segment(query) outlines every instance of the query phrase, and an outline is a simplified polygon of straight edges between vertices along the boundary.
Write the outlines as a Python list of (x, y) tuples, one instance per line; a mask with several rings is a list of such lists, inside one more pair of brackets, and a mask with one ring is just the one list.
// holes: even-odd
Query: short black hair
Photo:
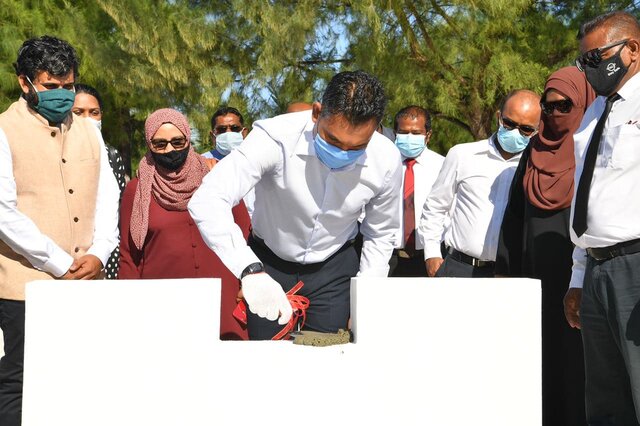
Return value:
[(37, 72), (44, 71), (56, 77), (63, 77), (73, 71), (74, 77), (79, 77), (79, 60), (73, 47), (66, 41), (50, 36), (45, 35), (38, 38), (32, 38), (25, 41), (19, 50), (17, 60), (14, 66), (17, 76), (24, 75), (33, 81)]
[(395, 116), (394, 121), (394, 131), (397, 132), (398, 126), (398, 119), (405, 118), (416, 119), (419, 117), (424, 117), (425, 121), (425, 129), (427, 133), (431, 130), (431, 116), (428, 111), (424, 108), (416, 105), (411, 105), (401, 109)]
[(215, 127), (216, 118), (222, 116), (229, 114), (233, 114), (239, 117), (240, 124), (244, 126), (244, 119), (242, 115), (239, 110), (233, 107), (228, 106), (224, 106), (216, 110), (213, 115), (211, 119), (211, 129), (214, 129)]
[(383, 87), (377, 78), (363, 71), (359, 70), (338, 73), (331, 79), (323, 94), (322, 101), (321, 117), (326, 117), (332, 115), (343, 115), (351, 125), (359, 125), (374, 120), (377, 126), (382, 120), (387, 102)]
[(78, 83), (74, 85), (74, 86), (76, 93), (76, 94), (83, 93), (90, 95), (94, 97), (95, 97), (98, 102), (100, 109), (103, 110), (103, 104), (101, 96), (100, 96), (98, 91), (93, 87), (89, 85), (85, 84)]
[(577, 37), (578, 40), (582, 40), (585, 36), (607, 24), (610, 24), (613, 33), (619, 36), (630, 35), (640, 36), (640, 25), (636, 17), (627, 12), (621, 11), (613, 11), (598, 16), (591, 20), (581, 25)]

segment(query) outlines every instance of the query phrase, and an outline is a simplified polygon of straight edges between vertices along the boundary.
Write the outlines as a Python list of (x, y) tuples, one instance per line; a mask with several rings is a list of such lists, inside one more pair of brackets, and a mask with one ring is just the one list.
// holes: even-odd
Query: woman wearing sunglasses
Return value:
[[(246, 333), (232, 315), (239, 289), (239, 281), (221, 262), (215, 253), (207, 247), (187, 209), (187, 204), (210, 168), (206, 159), (195, 152), (191, 144), (189, 123), (184, 115), (174, 109), (160, 109), (151, 114), (145, 122), (145, 137), (148, 149), (139, 166), (137, 178), (131, 180), (124, 191), (120, 214), (120, 279), (152, 279), (217, 277), (222, 279), (221, 339), (246, 339)], [(250, 224), (246, 208), (242, 202), (233, 209), (234, 218), (247, 238)]]
[(568, 325), (563, 311), (563, 298), (571, 277), (573, 245), (569, 236), (570, 205), (574, 191), (574, 175), (575, 167), (573, 134), (578, 128), (586, 110), (596, 97), (584, 74), (575, 67), (565, 67), (553, 73), (547, 80), (541, 102), (542, 113), (539, 133), (533, 137), (519, 164), (512, 184), (509, 203), (503, 219), (495, 273), (505, 276), (539, 278), (542, 283), (542, 323), (543, 425), (586, 425), (584, 402), (584, 371), (581, 336), (579, 332)]

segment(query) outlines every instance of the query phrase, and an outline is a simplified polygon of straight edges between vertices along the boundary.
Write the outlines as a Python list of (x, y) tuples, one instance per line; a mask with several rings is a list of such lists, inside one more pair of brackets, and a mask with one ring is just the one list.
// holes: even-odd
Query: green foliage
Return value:
[(244, 112), (249, 122), (283, 112), (290, 102), (319, 100), (326, 82), (339, 70), (365, 69), (383, 80), (390, 101), (384, 125), (391, 126), (394, 112), (409, 104), (421, 104), (434, 113), (432, 146), (443, 154), (454, 144), (486, 137), (495, 129), (495, 112), (505, 94), (516, 88), (528, 88), (540, 92), (549, 73), (571, 62), (577, 53), (575, 35), (581, 22), (614, 8), (638, 13), (635, 0), (427, 0), (419, 2), (408, 0), (261, 0), (74, 0), (0, 0), (0, 56), (0, 108), (4, 109), (20, 95), (12, 64), (24, 39), (48, 33), (70, 41), (81, 57), (80, 81), (96, 86), (106, 103), (103, 129), (107, 142), (119, 148), (135, 167), (146, 149), (143, 137), (144, 119), (156, 108), (172, 106), (186, 113), (194, 127), (195, 143), (200, 152), (209, 148), (210, 115), (221, 105), (234, 105)]

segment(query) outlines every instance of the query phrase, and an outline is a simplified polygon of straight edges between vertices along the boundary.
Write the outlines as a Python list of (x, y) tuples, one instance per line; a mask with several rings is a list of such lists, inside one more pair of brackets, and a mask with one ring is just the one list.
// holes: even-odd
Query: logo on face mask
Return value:
[(621, 69), (617, 66), (616, 65), (615, 63), (611, 63), (606, 67), (607, 71), (609, 71), (608, 76), (610, 76), (614, 74)]

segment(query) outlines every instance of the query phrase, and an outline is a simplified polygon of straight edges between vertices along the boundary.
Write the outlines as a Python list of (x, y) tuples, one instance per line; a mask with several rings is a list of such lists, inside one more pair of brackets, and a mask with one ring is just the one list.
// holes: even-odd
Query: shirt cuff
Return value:
[(424, 252), (424, 260), (426, 260), (430, 258), (442, 258), (442, 255), (441, 246), (439, 242), (436, 244), (425, 243)]
[(69, 269), (73, 263), (74, 258), (67, 253), (60, 249), (55, 251), (43, 265), (42, 270), (51, 274), (55, 277), (58, 278), (64, 275)]
[(103, 268), (105, 267), (109, 258), (115, 247), (110, 249), (111, 244), (106, 243), (98, 243), (94, 242), (94, 244), (88, 249), (86, 253), (94, 256), (98, 258), (102, 262)]
[(233, 254), (234, 260), (233, 264), (228, 266), (228, 268), (239, 280), (241, 274), (246, 267), (254, 263), (263, 263), (254, 253), (249, 246), (238, 248), (236, 253)]
[(569, 287), (572, 288), (581, 288), (583, 287), (584, 277), (585, 273), (584, 270), (580, 271), (575, 271), (575, 269), (572, 273), (572, 274)]
[(367, 269), (359, 271), (356, 276), (361, 277), (361, 276), (374, 277), (387, 277), (389, 272), (389, 267), (387, 266), (385, 267), (367, 268)]

